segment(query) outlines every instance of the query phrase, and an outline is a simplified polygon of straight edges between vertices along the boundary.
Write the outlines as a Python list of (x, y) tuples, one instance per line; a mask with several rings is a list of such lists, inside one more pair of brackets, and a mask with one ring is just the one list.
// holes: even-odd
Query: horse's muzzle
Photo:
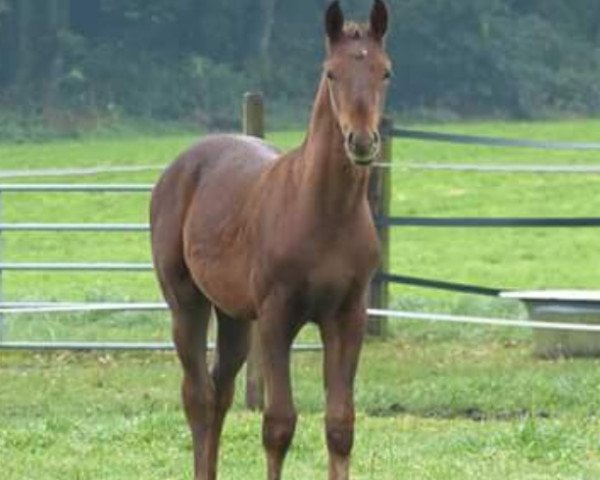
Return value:
[(357, 165), (366, 166), (371, 164), (379, 154), (381, 147), (381, 139), (379, 134), (377, 131), (371, 132), (350, 132), (347, 136), (345, 142), (346, 151), (351, 161)]

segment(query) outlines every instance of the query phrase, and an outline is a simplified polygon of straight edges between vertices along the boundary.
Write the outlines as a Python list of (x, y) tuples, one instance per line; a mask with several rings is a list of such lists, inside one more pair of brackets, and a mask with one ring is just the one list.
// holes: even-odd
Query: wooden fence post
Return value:
[[(391, 168), (387, 165), (383, 167), (372, 168), (368, 195), (373, 215), (376, 219), (388, 217), (390, 212), (391, 188)], [(383, 309), (388, 308), (388, 285), (377, 274), (371, 284), (369, 294), (369, 304), (371, 308)], [(392, 163), (393, 125), (393, 120), (384, 117), (380, 129), (382, 144), (380, 163), (388, 164)], [(381, 262), (377, 273), (389, 272), (389, 227), (385, 225), (379, 225), (378, 232), (381, 248)], [(374, 336), (386, 336), (387, 330), (388, 318), (370, 317), (367, 327), (367, 334)]]
[[(260, 354), (260, 340), (256, 323), (251, 328), (251, 343), (246, 365), (246, 407), (251, 410), (262, 410), (264, 405), (264, 384), (261, 365)], [(246, 93), (244, 97), (243, 114), (243, 128), (244, 134), (264, 138), (265, 134), (264, 111), (264, 102), (263, 95), (259, 93)]]
[[(4, 341), (6, 334), (6, 327), (5, 318), (4, 314), (0, 312), (0, 343)], [(3, 271), (0, 267), (0, 303), (4, 301), (3, 288)], [(0, 264), (3, 260), (3, 233), (0, 229)], [(2, 192), (0, 189), (0, 224), (4, 223), (3, 222), (3, 217)]]

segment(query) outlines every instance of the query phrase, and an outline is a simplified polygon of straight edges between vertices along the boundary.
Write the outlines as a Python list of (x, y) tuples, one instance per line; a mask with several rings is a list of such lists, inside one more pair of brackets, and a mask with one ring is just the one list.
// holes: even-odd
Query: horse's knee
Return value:
[(233, 402), (235, 391), (235, 382), (230, 382), (222, 385), (216, 384), (216, 408), (219, 412), (223, 413), (227, 412), (230, 408)]
[(327, 445), (330, 452), (341, 457), (346, 457), (350, 455), (353, 446), (354, 432), (354, 415), (348, 415), (341, 418), (328, 418), (326, 421), (326, 431)]
[(214, 389), (211, 385), (205, 384), (205, 385), (189, 376), (185, 376), (182, 385), (182, 397), (184, 406), (187, 414), (190, 420), (196, 420), (211, 423), (213, 419), (216, 405), (216, 401)]
[(219, 360), (214, 366), (211, 375), (215, 388), (216, 400), (216, 408), (220, 411), (224, 412), (230, 409), (233, 402), (235, 391), (235, 379), (245, 359), (230, 359), (225, 363)]
[(269, 451), (276, 451), (283, 454), (289, 449), (294, 435), (296, 425), (297, 417), (295, 413), (284, 416), (277, 416), (265, 414), (263, 421), (263, 446)]

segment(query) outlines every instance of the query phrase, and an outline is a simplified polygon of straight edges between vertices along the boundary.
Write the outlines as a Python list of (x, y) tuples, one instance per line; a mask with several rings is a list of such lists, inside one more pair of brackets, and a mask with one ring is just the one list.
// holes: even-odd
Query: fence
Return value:
[[(0, 305), (5, 308), (0, 308), (0, 348), (14, 348), (12, 344), (2, 341), (6, 329), (4, 316), (8, 313), (12, 314), (14, 310), (25, 308), (40, 313), (47, 311), (52, 311), (53, 303), (30, 302), (14, 303), (10, 304), (10, 309), (6, 308), (7, 304), (3, 303), (3, 292), (2, 285), (4, 272), (43, 271), (87, 271), (91, 272), (106, 271), (118, 272), (135, 271), (152, 271), (152, 264), (112, 263), (11, 263), (2, 261), (3, 232), (124, 232), (147, 231), (149, 226), (144, 225), (110, 224), (106, 225), (96, 224), (6, 224), (0, 222)], [(13, 193), (24, 194), (33, 192), (42, 193), (148, 193), (152, 187), (148, 185), (93, 185), (21, 184), (11, 185), (0, 185), (0, 207), (6, 193)], [(46, 344), (37, 344), (30, 342), (26, 344), (31, 348), (51, 348)], [(123, 343), (118, 346), (123, 349)], [(0, 209), (0, 219), (2, 218)]]
[[(387, 228), (393, 227), (456, 228), (577, 228), (600, 227), (600, 217), (560, 218), (486, 218), (482, 217), (470, 218), (394, 217), (387, 215), (376, 215), (376, 221), (382, 233), (381, 239), (385, 253), (389, 251)], [(390, 137), (406, 139), (473, 145), (550, 150), (600, 151), (600, 143), (588, 142), (583, 143), (567, 142), (538, 141), (523, 139), (510, 139), (494, 137), (462, 135), (416, 130), (394, 128), (392, 124), (387, 122), (384, 132)], [(465, 293), (493, 296), (497, 296), (509, 289), (493, 288), (405, 276), (389, 273), (389, 257), (384, 255), (382, 269), (376, 277), (375, 289), (386, 290), (386, 285), (390, 283), (402, 284)], [(552, 166), (528, 166), (434, 165), (415, 166), (411, 167), (432, 170), (456, 170), (516, 172), (529, 172), (595, 174), (600, 173), (600, 167)], [(384, 155), (383, 166), (390, 166), (391, 153)], [(387, 294), (374, 295), (376, 308), (383, 305), (376, 300), (380, 297), (387, 298)], [(387, 202), (389, 192), (380, 196)], [(380, 209), (389, 211), (389, 205)]]
[[(369, 331), (372, 335), (385, 333), (388, 318), (402, 318), (459, 323), (595, 332), (600, 331), (599, 325), (580, 325), (481, 318), (411, 312), (396, 312), (387, 310), (388, 284), (395, 283), (491, 296), (499, 296), (505, 289), (477, 286), (394, 274), (389, 272), (389, 229), (393, 227), (457, 228), (587, 228), (600, 226), (600, 218), (440, 218), (390, 217), (391, 174), (389, 168), (374, 168), (369, 189), (369, 199), (375, 216), (382, 245), (382, 267), (372, 284), (370, 292), (371, 302)], [(2, 273), (6, 271), (79, 271), (143, 272), (152, 270), (151, 264), (113, 263), (18, 263), (2, 262), (2, 235), (7, 232), (148, 232), (149, 226), (144, 224), (55, 224), (33, 223), (9, 224), (0, 222), (0, 336), (3, 330), (4, 315), (48, 312), (100, 311), (163, 310), (164, 304), (78, 304), (39, 302), (2, 302)], [(383, 149), (380, 167), (392, 166), (392, 141), (394, 137), (422, 140), (526, 148), (584, 150), (600, 150), (600, 143), (543, 142), (445, 134), (393, 128), (393, 123), (388, 120), (382, 126)], [(90, 193), (149, 193), (151, 185), (107, 185), (85, 184), (73, 185), (45, 184), (16, 184), (12, 185), (0, 185), (0, 221), (2, 217), (2, 197), (4, 193), (24, 193), (32, 192), (55, 193), (81, 192)], [(27, 349), (140, 349), (159, 350), (172, 348), (171, 343), (108, 343), (64, 342), (60, 343), (0, 342), (0, 348)], [(549, 173), (600, 173), (600, 167), (498, 166), (456, 165), (408, 165), (407, 168), (517, 172), (538, 171)], [(244, 129), (246, 133), (260, 137), (264, 136), (264, 119), (262, 99), (257, 95), (247, 95), (245, 100)], [(248, 404), (260, 406), (260, 380), (255, 357), (250, 357), (248, 373)], [(106, 171), (106, 169), (69, 169), (68, 171), (46, 170), (41, 172), (44, 176), (69, 175), (84, 175)], [(109, 167), (111, 171), (120, 172), (155, 170), (158, 166), (139, 167)], [(28, 172), (17, 171), (0, 173), (0, 178), (25, 178)], [(314, 345), (296, 345), (298, 351), (311, 351), (319, 348)], [(258, 351), (257, 336), (253, 335), (253, 352)]]
[[(371, 291), (371, 306), (382, 310), (387, 304), (387, 283), (397, 283), (469, 293), (497, 296), (504, 289), (458, 284), (450, 282), (397, 275), (388, 272), (389, 260), (389, 231), (390, 227), (481, 228), (521, 228), (600, 227), (600, 218), (443, 218), (389, 217), (391, 187), (389, 171), (378, 167), (373, 173), (369, 190), (370, 203), (377, 221), (383, 254), (382, 269), (375, 278)], [(149, 230), (148, 225), (136, 224), (50, 224), (36, 223), (8, 224), (0, 223), (0, 303), (2, 299), (2, 271), (148, 271), (152, 269), (151, 264), (105, 263), (22, 263), (18, 264), (2, 262), (2, 241), (1, 236), (3, 232), (144, 232)], [(395, 128), (390, 120), (385, 120), (382, 126), (383, 149), (380, 166), (390, 166), (392, 159), (392, 141), (394, 137), (407, 139), (477, 145), (562, 150), (600, 150), (600, 143), (552, 142), (452, 134)], [(14, 185), (0, 185), (0, 220), (2, 211), (2, 194), (6, 192), (81, 192), (146, 193), (151, 189), (151, 185), (58, 185), (52, 184), (38, 185), (18, 184)], [(409, 168), (434, 169), (451, 169), (485, 171), (536, 171), (570, 173), (600, 173), (600, 167), (501, 166), (453, 165), (413, 165)], [(244, 132), (250, 135), (264, 137), (264, 109), (262, 96), (258, 94), (247, 94), (244, 103)], [(155, 165), (143, 166), (126, 166), (99, 168), (77, 168), (65, 170), (46, 169), (35, 173), (42, 176), (69, 175), (85, 175), (108, 172), (137, 172), (162, 168)], [(369, 333), (380, 334), (385, 331), (385, 318), (369, 324)], [(0, 178), (14, 178), (25, 177), (32, 173), (24, 171), (0, 172)]]

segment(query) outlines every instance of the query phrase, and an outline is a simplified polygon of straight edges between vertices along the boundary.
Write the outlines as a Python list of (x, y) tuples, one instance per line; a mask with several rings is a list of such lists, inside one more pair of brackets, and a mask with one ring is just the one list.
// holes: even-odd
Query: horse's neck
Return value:
[(368, 179), (368, 169), (355, 166), (347, 157), (344, 146), (344, 139), (332, 107), (329, 91), (324, 78), (320, 85), (313, 109), (307, 137), (303, 147), (299, 152), (300, 158), (297, 164), (299, 171), (301, 196), (318, 208), (320, 213), (338, 215), (352, 212), (361, 207), (366, 198)]

